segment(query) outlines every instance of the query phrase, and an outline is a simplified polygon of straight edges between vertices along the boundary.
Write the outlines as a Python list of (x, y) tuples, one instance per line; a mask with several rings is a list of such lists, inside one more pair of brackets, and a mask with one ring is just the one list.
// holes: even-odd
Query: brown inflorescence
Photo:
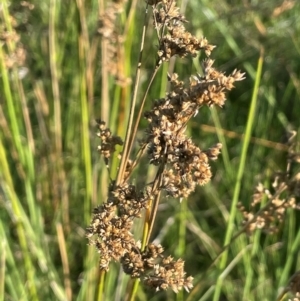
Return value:
[[(126, 183), (115, 188), (112, 184), (107, 202), (94, 209), (94, 215), (91, 223), (87, 230), (87, 236), (91, 245), (95, 245), (101, 255), (100, 264), (100, 268), (108, 271), (111, 260), (119, 261), (126, 253), (130, 253), (133, 248), (138, 248), (138, 245), (131, 232), (130, 233), (133, 223), (133, 219), (140, 216), (141, 210), (146, 208), (150, 197), (147, 193), (137, 193), (135, 186)], [(117, 207), (121, 211), (117, 213), (116, 212)]]
[[(107, 202), (94, 209), (94, 214), (93, 219), (90, 225), (87, 229), (87, 235), (90, 245), (94, 245), (101, 255), (100, 262), (100, 269), (107, 271), (109, 270), (109, 265), (112, 260), (119, 261), (122, 265), (124, 272), (128, 274), (133, 278), (140, 278), (142, 282), (156, 290), (171, 288), (175, 293), (184, 287), (188, 291), (192, 286), (192, 277), (186, 277), (184, 270), (184, 263), (181, 259), (174, 261), (172, 257), (163, 257), (163, 248), (159, 245), (149, 244), (146, 249), (142, 252), (140, 242), (136, 242), (131, 232), (134, 217), (139, 217), (142, 210), (146, 208), (152, 197), (147, 193), (137, 193), (135, 186), (124, 184), (111, 191)], [(120, 214), (115, 214), (118, 207)]]
[(107, 72), (112, 75), (120, 86), (125, 86), (130, 83), (130, 79), (125, 77), (121, 71), (120, 73), (120, 66), (122, 63), (123, 58), (120, 54), (125, 50), (123, 50), (124, 44), (124, 39), (123, 34), (118, 26), (118, 19), (124, 10), (125, 9), (127, 0), (116, 0), (109, 3), (105, 10), (100, 14), (97, 31), (100, 36), (105, 43), (102, 45), (102, 49), (105, 53), (105, 57), (104, 62)]
[(112, 154), (116, 151), (116, 145), (123, 145), (123, 141), (122, 140), (119, 136), (115, 136), (111, 133), (110, 129), (106, 127), (106, 123), (104, 121), (98, 120), (97, 121), (99, 131), (97, 135), (101, 140), (101, 145), (98, 146), (98, 150), (105, 159), (106, 159), (110, 158)]
[[(25, 1), (21, 1), (21, 3), (15, 3), (14, 9), (18, 12), (10, 16), (10, 21), (11, 27), (6, 25), (4, 21), (0, 23), (0, 38), (1, 46), (6, 50), (4, 56), (4, 61), (6, 69), (10, 70), (16, 67), (21, 68), (19, 67), (25, 68), (27, 56), (27, 51), (21, 41), (21, 37), (19, 33), (21, 27), (26, 28), (27, 24), (31, 22), (28, 21), (32, 9), (34, 9), (34, 5), (29, 3)], [(22, 16), (22, 22), (20, 19)], [(28, 72), (24, 70), (22, 71)]]
[(156, 100), (151, 110), (144, 113), (149, 123), (146, 133), (145, 142), (148, 146), (148, 152), (150, 163), (156, 165), (164, 164), (168, 167), (164, 173), (163, 187), (170, 196), (177, 197), (186, 197), (195, 190), (196, 185), (205, 185), (212, 177), (208, 160), (216, 160), (222, 146), (219, 142), (208, 150), (203, 151), (193, 143), (191, 139), (185, 135), (187, 122), (198, 113), (199, 109), (204, 105), (210, 106), (215, 105), (222, 106), (226, 100), (225, 95), (226, 90), (232, 90), (234, 81), (239, 81), (243, 79), (243, 74), (235, 70), (230, 76), (226, 76), (212, 67), (213, 61), (208, 59), (203, 62), (204, 70), (204, 76), (197, 75), (191, 78), (188, 86), (186, 88), (183, 82), (178, 80), (178, 76), (174, 73), (170, 78), (172, 89), (164, 98)]
[(188, 292), (192, 287), (192, 277), (186, 277), (186, 273), (184, 271), (184, 261), (180, 259), (176, 261), (171, 256), (165, 257), (163, 255), (163, 249), (161, 245), (149, 244), (147, 248), (142, 252), (136, 249), (134, 249), (123, 257), (121, 261), (125, 273), (129, 274), (133, 277), (139, 278), (142, 274), (142, 281), (148, 286), (157, 290), (163, 289), (164, 290), (170, 288), (176, 293), (184, 287)]
[(283, 172), (281, 171), (274, 174), (274, 178), (272, 192), (260, 183), (255, 188), (250, 206), (250, 210), (246, 210), (245, 206), (241, 202), (237, 205), (244, 218), (243, 223), (246, 233), (251, 234), (257, 229), (261, 229), (265, 232), (270, 234), (277, 233), (285, 219), (285, 214), (288, 209), (300, 209), (300, 203), (296, 201), (300, 199), (300, 173), (296, 167), (299, 163), (300, 154), (297, 150), (297, 143), (294, 142), (295, 134), (294, 132), (292, 137), (288, 142), (289, 149), (287, 156), (287, 169)]
[[(154, 101), (151, 109), (143, 114), (148, 122), (141, 144), (141, 149), (147, 149), (150, 164), (157, 166), (157, 173), (154, 181), (141, 189), (130, 183), (130, 176), (136, 163), (128, 159), (124, 173), (118, 183), (111, 182), (107, 201), (95, 209), (92, 221), (87, 230), (87, 236), (90, 244), (95, 246), (100, 254), (100, 268), (108, 272), (110, 261), (118, 261), (122, 264), (123, 270), (133, 278), (138, 278), (145, 284), (156, 290), (172, 289), (176, 293), (183, 288), (187, 290), (192, 289), (192, 277), (186, 276), (183, 259), (174, 260), (172, 256), (164, 256), (162, 246), (149, 243), (144, 247), (133, 236), (131, 230), (135, 218), (140, 218), (144, 210), (156, 208), (153, 204), (163, 190), (167, 197), (186, 198), (194, 191), (197, 185), (203, 185), (210, 181), (212, 175), (209, 160), (216, 160), (220, 152), (222, 145), (218, 143), (206, 150), (201, 150), (185, 132), (190, 119), (196, 116), (201, 107), (205, 105), (210, 106), (216, 105), (222, 107), (226, 99), (225, 93), (234, 87), (234, 82), (244, 80), (244, 74), (236, 70), (228, 76), (216, 70), (213, 66), (214, 61), (208, 58), (202, 62), (203, 75), (192, 76), (187, 84), (180, 80), (177, 74), (173, 74), (168, 77), (172, 87), (165, 97)], [(204, 38), (197, 38), (187, 31), (184, 26), (186, 20), (180, 13), (173, 0), (149, 0), (148, 4), (152, 5), (154, 21), (159, 40), (159, 47), (156, 67), (165, 62), (175, 55), (182, 57), (189, 55), (194, 56), (202, 49), (208, 57), (214, 47)], [(103, 121), (98, 121), (101, 144), (98, 149), (108, 165), (112, 155), (116, 150), (116, 145), (122, 145), (122, 140), (118, 137), (113, 136)], [(111, 15), (106, 21), (103, 15), (99, 33), (106, 38), (113, 35), (113, 22), (116, 13), (111, 11)]]
[(148, 3), (153, 5), (154, 25), (158, 32), (159, 44), (158, 55), (159, 59), (159, 63), (169, 60), (172, 56), (177, 55), (180, 57), (184, 57), (188, 55), (196, 56), (199, 51), (203, 49), (208, 57), (211, 52), (215, 47), (215, 46), (208, 44), (207, 38), (197, 38), (187, 31), (184, 25), (187, 22), (184, 16), (180, 13), (175, 1), (171, 0), (163, 0), (161, 1), (148, 1)]

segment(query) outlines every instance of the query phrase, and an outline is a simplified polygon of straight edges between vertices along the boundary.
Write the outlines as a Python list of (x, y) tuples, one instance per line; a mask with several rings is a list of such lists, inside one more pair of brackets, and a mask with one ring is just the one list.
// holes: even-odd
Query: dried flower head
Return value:
[[(91, 223), (87, 230), (87, 235), (90, 244), (95, 246), (101, 255), (100, 264), (100, 268), (108, 271), (111, 260), (119, 261), (122, 256), (132, 251), (132, 248), (138, 248), (138, 245), (130, 231), (133, 223), (133, 219), (140, 216), (142, 210), (146, 208), (148, 203), (151, 199), (148, 193), (137, 193), (135, 186), (126, 183), (121, 186), (114, 187), (112, 184), (107, 202), (94, 209), (94, 215)], [(117, 215), (116, 209), (120, 209)]]
[(186, 127), (189, 120), (197, 114), (200, 108), (204, 105), (212, 106), (214, 104), (221, 106), (225, 103), (225, 91), (232, 89), (234, 82), (244, 79), (243, 74), (236, 70), (228, 77), (212, 68), (213, 61), (206, 59), (203, 64), (204, 70), (204, 76), (198, 75), (190, 79), (189, 85), (185, 87), (184, 82), (179, 80), (177, 74), (168, 77), (172, 85), (172, 90), (167, 94), (165, 98), (159, 99), (154, 102), (152, 109), (144, 114), (149, 123), (146, 133), (145, 142), (148, 146), (148, 153), (151, 164), (157, 165), (164, 164), (166, 168), (164, 174), (162, 188), (166, 190), (168, 195), (175, 197), (186, 197), (195, 190), (196, 185), (204, 185), (210, 180), (211, 176), (210, 167), (207, 160), (216, 160), (222, 146), (220, 143), (210, 148), (206, 151), (203, 151), (192, 142), (192, 140), (185, 135)]
[(159, 62), (168, 61), (172, 56), (177, 55), (180, 57), (184, 57), (188, 55), (195, 56), (199, 50), (204, 50), (208, 57), (215, 46), (209, 44), (205, 38), (197, 38), (187, 31), (184, 25), (187, 22), (184, 16), (179, 13), (179, 9), (176, 5), (176, 2), (172, 0), (164, 0), (162, 1), (151, 1), (151, 5), (153, 2), (153, 11), (154, 25), (158, 32), (159, 44), (159, 48), (158, 52)]
[[(286, 212), (289, 208), (294, 209), (300, 209), (300, 204), (296, 202), (300, 195), (299, 193), (300, 189), (300, 173), (295, 166), (299, 164), (298, 160), (299, 154), (297, 151), (297, 143), (290, 139), (287, 143), (290, 145), (287, 156), (287, 170), (274, 173), (274, 179), (272, 187), (273, 192), (266, 188), (260, 183), (256, 186), (252, 199), (249, 212), (241, 203), (238, 204), (238, 208), (244, 216), (243, 224), (246, 228), (247, 233), (250, 234), (256, 229), (262, 229), (267, 233), (272, 234), (278, 232), (281, 224), (284, 222), (284, 217)], [(257, 209), (257, 207), (261, 207), (261, 209)]]
[(98, 120), (97, 121), (99, 131), (97, 135), (101, 140), (101, 145), (98, 146), (98, 150), (105, 159), (106, 159), (110, 158), (112, 154), (116, 151), (116, 145), (123, 145), (123, 141), (122, 140), (119, 136), (115, 136), (111, 133), (110, 129), (106, 127), (106, 123), (104, 121)]
[(140, 278), (148, 286), (156, 290), (164, 290), (171, 288), (176, 293), (184, 287), (187, 291), (193, 287), (192, 283), (193, 277), (186, 277), (186, 273), (184, 271), (184, 261), (180, 259), (176, 261), (170, 256), (164, 258), (162, 245), (150, 244), (142, 253), (139, 249), (134, 249), (123, 257), (121, 261), (124, 271), (129, 274), (134, 278)]
[(13, 28), (8, 28), (5, 26), (5, 22), (3, 22), (0, 26), (0, 35), (1, 47), (5, 48), (7, 48), (2, 46), (5, 45), (16, 45), (13, 47), (9, 46), (6, 54), (5, 52), (5, 59), (4, 57), (5, 66), (7, 69), (11, 69), (15, 67), (21, 67), (25, 65), (26, 60), (27, 56), (27, 52), (24, 46), (20, 41), (20, 35), (17, 28), (19, 24), (18, 23), (14, 16), (11, 16), (11, 22), (13, 26)]
[(123, 35), (118, 27), (118, 18), (124, 10), (127, 0), (117, 0), (109, 3), (107, 7), (100, 16), (97, 31), (100, 35), (102, 39), (105, 43), (102, 46), (102, 50), (105, 54), (103, 63), (108, 73), (111, 74), (119, 85), (124, 86), (128, 85), (132, 81), (126, 77), (120, 70), (122, 64), (123, 59), (121, 55), (120, 55), (123, 51), (124, 43), (124, 39)]

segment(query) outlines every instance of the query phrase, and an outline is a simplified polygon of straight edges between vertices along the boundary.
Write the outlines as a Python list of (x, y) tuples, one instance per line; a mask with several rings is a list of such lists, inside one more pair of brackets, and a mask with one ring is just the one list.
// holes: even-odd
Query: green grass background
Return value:
[[(107, 2), (94, 0), (86, 1), (33, 0), (34, 9), (30, 10), (19, 1), (0, 0), (1, 33), (15, 30), (20, 37), (18, 42), (1, 37), (0, 58), (0, 239), (0, 301), (21, 300), (125, 300), (128, 278), (122, 272), (118, 264), (113, 264), (104, 281), (104, 295), (99, 287), (98, 255), (94, 248), (86, 246), (85, 228), (90, 222), (92, 209), (105, 200), (108, 178), (108, 173), (97, 152), (98, 141), (96, 134), (95, 118), (101, 118), (107, 121), (114, 133), (123, 136), (132, 91), (130, 85), (120, 88), (109, 74), (103, 74), (101, 59), (103, 42), (97, 32), (99, 14)], [(299, 213), (289, 210), (278, 234), (269, 235), (259, 232), (250, 237), (242, 236), (234, 243), (212, 270), (206, 271), (226, 241), (240, 228), (241, 216), (235, 210), (238, 200), (248, 206), (255, 186), (259, 181), (270, 186), (272, 172), (286, 168), (286, 153), (270, 142), (283, 142), (287, 131), (300, 129), (300, 3), (296, 1), (191, 0), (178, 2), (189, 22), (185, 26), (197, 36), (204, 36), (217, 47), (212, 56), (218, 69), (228, 73), (237, 68), (246, 72), (246, 80), (237, 83), (223, 108), (202, 108), (190, 125), (189, 133), (203, 150), (220, 141), (224, 144), (222, 154), (212, 165), (213, 179), (206, 187), (199, 187), (191, 197), (181, 203), (177, 200), (163, 199), (159, 208), (153, 239), (162, 243), (167, 253), (185, 259), (187, 273), (195, 277), (195, 288), (191, 293), (155, 292), (139, 287), (136, 300), (226, 300), (230, 301), (275, 300), (279, 290), (286, 285), (288, 279), (300, 266), (299, 248), (300, 244)], [(126, 76), (134, 78), (145, 8), (144, 1), (128, 2), (118, 21), (118, 28), (127, 25), (123, 71)], [(145, 40), (141, 92), (154, 67), (157, 41), (150, 25)], [(174, 70), (186, 81), (190, 75), (200, 71), (202, 55), (196, 58), (174, 59)], [(146, 106), (151, 106), (151, 99), (163, 97), (165, 91), (167, 66), (163, 67), (151, 88)], [(23, 65), (8, 69), (5, 64), (21, 44), (26, 51), (27, 59)], [(152, 176), (145, 159), (136, 172), (134, 181), (144, 182)], [(142, 221), (138, 221), (134, 231), (138, 237)], [(14, 19), (18, 25), (14, 28)]]

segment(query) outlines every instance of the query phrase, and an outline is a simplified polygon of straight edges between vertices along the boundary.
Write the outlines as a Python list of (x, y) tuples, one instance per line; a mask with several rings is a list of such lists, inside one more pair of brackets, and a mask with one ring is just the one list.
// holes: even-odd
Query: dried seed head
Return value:
[(205, 151), (206, 154), (210, 160), (215, 160), (217, 159), (219, 154), (220, 154), (220, 151), (222, 147), (222, 144), (221, 143), (217, 143), (217, 144)]
[[(250, 234), (256, 229), (263, 229), (265, 233), (272, 234), (277, 233), (279, 230), (281, 225), (284, 221), (285, 214), (288, 209), (300, 209), (300, 204), (295, 203), (299, 194), (299, 174), (296, 169), (292, 169), (291, 167), (298, 164), (297, 159), (294, 161), (290, 159), (297, 153), (297, 143), (293, 143), (292, 139), (296, 136), (294, 134), (288, 141), (289, 149), (287, 157), (287, 167), (286, 171), (280, 171), (275, 173), (272, 185), (272, 193), (260, 183), (255, 189), (250, 206), (250, 211), (247, 211), (244, 206), (239, 205), (239, 209), (242, 213), (244, 217), (243, 223), (246, 228), (247, 233)], [(262, 208), (261, 204), (265, 199), (267, 202)], [(261, 207), (257, 212), (257, 207)]]
[(152, 197), (147, 193), (137, 191), (135, 186), (126, 183), (121, 186), (116, 187), (110, 194), (109, 201), (113, 204), (119, 208), (119, 214), (128, 216), (132, 218), (141, 216), (141, 210), (146, 209)]
[(171, 256), (167, 257), (163, 257), (163, 249), (161, 245), (149, 244), (143, 252), (138, 248), (133, 248), (120, 259), (125, 273), (129, 274), (133, 278), (140, 278), (148, 286), (156, 290), (171, 288), (176, 293), (184, 287), (187, 291), (193, 287), (192, 281), (193, 277), (186, 277), (186, 273), (184, 271), (184, 263), (182, 259), (175, 261)]
[(112, 154), (116, 151), (116, 145), (123, 145), (123, 143), (122, 139), (118, 136), (113, 136), (109, 128), (107, 128), (105, 122), (97, 119), (97, 123), (100, 131), (99, 131), (97, 135), (101, 140), (101, 145), (98, 146), (98, 150), (101, 154), (106, 159), (110, 158)]
[[(186, 55), (196, 56), (198, 51), (204, 50), (208, 57), (215, 46), (209, 44), (205, 38), (198, 39), (185, 29), (184, 23), (186, 23), (184, 16), (180, 14), (180, 10), (176, 5), (175, 1), (171, 0), (167, 0), (163, 1), (150, 1), (151, 4), (158, 5), (153, 9), (154, 25), (159, 32), (159, 48), (158, 52), (159, 62), (168, 61), (172, 56), (177, 55), (184, 58)], [(163, 31), (167, 29), (167, 33)]]
[(162, 188), (166, 190), (168, 194), (174, 197), (186, 197), (195, 189), (196, 185), (204, 185), (210, 180), (211, 176), (210, 166), (207, 159), (216, 160), (222, 146), (220, 142), (206, 151), (202, 151), (193, 144), (192, 140), (185, 135), (186, 125), (191, 118), (196, 115), (198, 111), (203, 104), (210, 105), (216, 104), (222, 106), (225, 100), (225, 90), (232, 89), (234, 80), (241, 80), (242, 76), (239, 72), (235, 71), (228, 77), (212, 68), (213, 61), (207, 59), (204, 64), (206, 75), (202, 77), (200, 76), (190, 78), (190, 85), (185, 87), (183, 82), (179, 80), (176, 73), (168, 77), (172, 85), (172, 89), (164, 98), (156, 100), (151, 110), (146, 112), (145, 116), (149, 122), (144, 143), (148, 145), (148, 153), (151, 164), (158, 165), (164, 164), (166, 168), (163, 179)]
[(106, 48), (106, 59), (104, 63), (106, 69), (115, 79), (117, 83), (122, 86), (126, 86), (131, 82), (130, 78), (126, 78), (122, 71), (120, 73), (120, 66), (124, 63), (120, 61), (124, 60), (120, 55), (124, 46), (124, 38), (121, 33), (118, 27), (118, 18), (124, 10), (127, 0), (119, 0), (110, 2), (107, 7), (100, 16), (98, 24), (98, 29), (97, 31), (101, 37), (106, 43), (102, 46)]
[[(133, 251), (139, 248), (139, 244), (135, 241), (131, 232), (131, 228), (133, 223), (133, 219), (141, 216), (141, 211), (147, 207), (151, 198), (149, 192), (136, 192), (136, 186), (125, 183), (123, 185), (115, 187), (112, 185), (107, 202), (94, 209), (94, 215), (91, 223), (87, 230), (87, 234), (86, 235), (90, 244), (95, 246), (101, 255), (100, 264), (100, 268), (108, 271), (111, 260), (119, 261), (123, 257), (126, 255), (125, 262), (133, 256)], [(118, 215), (115, 213), (118, 207)]]

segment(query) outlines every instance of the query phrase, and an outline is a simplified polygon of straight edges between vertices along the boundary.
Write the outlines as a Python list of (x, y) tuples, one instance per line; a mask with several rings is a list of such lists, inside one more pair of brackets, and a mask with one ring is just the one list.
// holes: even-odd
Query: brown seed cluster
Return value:
[[(176, 261), (170, 256), (165, 258), (163, 254), (163, 249), (161, 245), (149, 244), (143, 252), (141, 249), (141, 244), (135, 240), (131, 232), (134, 218), (140, 217), (141, 211), (147, 207), (152, 197), (149, 190), (144, 193), (137, 193), (136, 186), (125, 184), (111, 190), (109, 197), (106, 203), (94, 209), (94, 214), (93, 219), (90, 225), (87, 229), (87, 236), (89, 239), (89, 244), (95, 246), (101, 255), (100, 262), (100, 269), (108, 271), (111, 260), (119, 261), (122, 265), (124, 272), (128, 274), (133, 278), (139, 278), (147, 285), (156, 290), (171, 288), (173, 291), (177, 292), (183, 288), (189, 290), (192, 286), (193, 277), (186, 277), (184, 270), (184, 262), (180, 259)], [(118, 207), (118, 214), (115, 213)]]
[[(247, 211), (245, 207), (240, 203), (238, 204), (238, 208), (242, 213), (244, 218), (243, 223), (246, 227), (247, 234), (250, 234), (257, 229), (262, 229), (265, 233), (272, 234), (279, 232), (280, 226), (284, 220), (285, 213), (288, 208), (296, 208), (297, 206), (294, 198), (284, 198), (280, 192), (279, 197), (277, 192), (271, 194), (269, 190), (263, 187), (261, 183), (256, 187), (254, 192), (250, 211)], [(260, 204), (266, 200), (267, 199), (266, 205), (262, 209), (257, 212), (257, 208)], [(280, 186), (280, 189), (285, 187), (284, 186)]]
[(105, 159), (106, 159), (110, 158), (112, 154), (116, 151), (116, 145), (123, 145), (123, 141), (122, 140), (119, 136), (115, 136), (111, 133), (110, 129), (106, 127), (106, 123), (104, 121), (98, 120), (97, 121), (99, 131), (97, 135), (101, 140), (101, 145), (98, 146), (98, 150)]
[(124, 10), (127, 0), (117, 0), (109, 3), (107, 7), (100, 16), (99, 20), (98, 29), (97, 31), (100, 35), (102, 39), (105, 43), (102, 46), (102, 52), (105, 52), (105, 62), (104, 62), (107, 72), (113, 76), (119, 85), (124, 86), (130, 83), (130, 79), (123, 76), (123, 72), (120, 72), (121, 65), (123, 64), (121, 54), (124, 50), (123, 49), (124, 39), (123, 35), (118, 27), (118, 19), (121, 14)]
[[(91, 224), (87, 229), (87, 236), (89, 239), (89, 243), (97, 248), (101, 255), (100, 264), (100, 268), (108, 271), (111, 260), (119, 261), (126, 253), (130, 253), (132, 249), (139, 249), (138, 245), (133, 236), (131, 230), (133, 223), (133, 219), (140, 216), (141, 211), (146, 208), (151, 197), (148, 192), (144, 193), (138, 193), (135, 186), (127, 184), (124, 184), (115, 188), (112, 184), (107, 202), (94, 209), (94, 215)], [(116, 212), (117, 208), (119, 210), (118, 215)]]
[(148, 153), (151, 163), (155, 165), (166, 164), (167, 170), (164, 174), (164, 182), (162, 188), (166, 190), (169, 195), (176, 197), (186, 197), (195, 190), (196, 185), (204, 185), (211, 179), (211, 173), (209, 163), (209, 159), (216, 160), (222, 146), (220, 143), (212, 147), (208, 151), (203, 151), (193, 143), (191, 139), (185, 135), (186, 126), (188, 121), (197, 114), (199, 109), (204, 105), (210, 106), (215, 105), (222, 106), (226, 99), (225, 94), (226, 90), (232, 90), (234, 81), (239, 81), (243, 79), (243, 74), (235, 70), (230, 76), (226, 76), (212, 67), (213, 61), (207, 58), (203, 63), (204, 71), (204, 76), (197, 75), (191, 78), (189, 83), (186, 87), (183, 82), (178, 80), (178, 76), (175, 73), (170, 79), (172, 86), (172, 90), (163, 98), (155, 101), (152, 109), (144, 114), (149, 123), (146, 133), (145, 143), (148, 145)]
[[(4, 60), (5, 66), (8, 70), (17, 67), (24, 67), (26, 60), (27, 56), (27, 52), (22, 42), (21, 41), (19, 31), (21, 30), (25, 30), (29, 22), (28, 20), (30, 16), (31, 10), (34, 10), (34, 5), (26, 1), (21, 1), (19, 4), (15, 3), (11, 9), (17, 12), (10, 16), (10, 25), (12, 26), (7, 26), (6, 22), (0, 19), (0, 35), (1, 47), (4, 45), (3, 49), (7, 49)], [(20, 69), (19, 75), (22, 76), (22, 73), (27, 72), (27, 68)]]
[(215, 46), (208, 44), (208, 41), (204, 38), (199, 39), (186, 30), (184, 26), (186, 22), (185, 17), (179, 13), (179, 9), (174, 0), (163, 0), (161, 1), (148, 1), (153, 7), (154, 25), (158, 32), (159, 44), (158, 57), (159, 55), (159, 62), (168, 61), (172, 56), (177, 55), (180, 57), (184, 57), (188, 55), (196, 56), (199, 50), (204, 50), (208, 57)]
[(271, 234), (278, 232), (282, 223), (284, 222), (286, 212), (289, 208), (294, 209), (300, 209), (300, 203), (298, 202), (300, 197), (300, 180), (299, 163), (300, 154), (297, 150), (297, 142), (294, 143), (295, 133), (289, 141), (289, 150), (287, 156), (287, 168), (285, 172), (280, 171), (275, 174), (273, 183), (272, 192), (268, 189), (264, 187), (261, 183), (256, 186), (251, 202), (249, 211), (240, 203), (238, 204), (238, 208), (244, 216), (243, 224), (247, 233), (249, 234), (253, 233), (256, 229), (261, 229), (265, 232)]
[(156, 290), (172, 288), (171, 289), (176, 293), (184, 287), (188, 292), (193, 287), (192, 283), (193, 277), (186, 277), (186, 273), (184, 271), (184, 261), (180, 259), (176, 261), (171, 256), (165, 257), (163, 255), (163, 249), (161, 245), (149, 244), (143, 253), (138, 249), (134, 249), (123, 257), (121, 261), (124, 271), (132, 277), (140, 278), (142, 276), (142, 281), (148, 286)]
[(112, 39), (112, 38), (117, 36), (118, 35), (116, 27), (117, 23), (117, 16), (124, 11), (124, 6), (127, 1), (128, 0), (122, 0), (118, 1), (115, 1), (111, 2), (105, 10), (100, 16), (99, 20), (98, 33), (103, 37), (108, 39)]

